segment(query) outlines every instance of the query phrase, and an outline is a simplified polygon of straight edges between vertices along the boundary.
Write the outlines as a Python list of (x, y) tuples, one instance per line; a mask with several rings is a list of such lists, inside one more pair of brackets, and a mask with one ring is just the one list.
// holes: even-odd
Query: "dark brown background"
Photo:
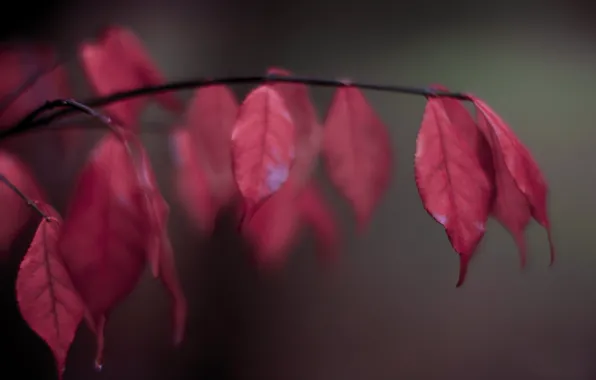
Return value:
[[(0, 16), (5, 38), (46, 40), (57, 44), (62, 54), (72, 55), (78, 42), (91, 37), (108, 21), (133, 27), (170, 80), (196, 77), (263, 73), (267, 65), (280, 65), (303, 75), (352, 78), (366, 81), (425, 86), (434, 82), (480, 95), (506, 118), (535, 155), (551, 185), (550, 208), (560, 260), (552, 270), (547, 269), (548, 249), (545, 232), (534, 224), (529, 230), (530, 267), (522, 274), (512, 239), (493, 221), (464, 287), (456, 290), (457, 260), (442, 229), (423, 210), (413, 180), (413, 153), (425, 99), (418, 97), (368, 92), (369, 99), (390, 127), (398, 165), (394, 179), (367, 235), (353, 238), (354, 225), (349, 210), (321, 174), (321, 182), (340, 219), (344, 238), (343, 260), (336, 270), (328, 273), (315, 263), (312, 238), (306, 232), (287, 269), (276, 277), (259, 276), (248, 263), (245, 252), (223, 223), (211, 242), (198, 240), (169, 187), (171, 166), (166, 133), (170, 120), (154, 108), (147, 112), (144, 138), (150, 150), (163, 192), (174, 208), (170, 228), (190, 307), (187, 341), (177, 352), (170, 347), (167, 300), (158, 283), (147, 278), (113, 316), (107, 332), (106, 366), (102, 375), (93, 373), (93, 338), (83, 326), (70, 353), (65, 379), (195, 379), (323, 380), (466, 379), (583, 380), (596, 379), (596, 298), (591, 293), (596, 285), (596, 234), (592, 217), (596, 206), (595, 139), (596, 33), (589, 1), (517, 1), (510, 5), (501, 1), (313, 1), (282, 2), (121, 0), (117, 2), (76, 2), (38, 5), (18, 0)], [(14, 275), (6, 268), (2, 275), (0, 379), (53, 378), (50, 354), (18, 317), (11, 290)], [(59, 209), (63, 211), (75, 174), (97, 132), (85, 133), (86, 146), (68, 153), (66, 161), (58, 161), (47, 132), (22, 137), (21, 148)], [(91, 94), (76, 60), (70, 66), (77, 97)], [(331, 91), (318, 89), (313, 92), (322, 116), (329, 101)], [(30, 229), (14, 252), (13, 270), (32, 235)], [(32, 11), (35, 5), (45, 7), (39, 15)]]

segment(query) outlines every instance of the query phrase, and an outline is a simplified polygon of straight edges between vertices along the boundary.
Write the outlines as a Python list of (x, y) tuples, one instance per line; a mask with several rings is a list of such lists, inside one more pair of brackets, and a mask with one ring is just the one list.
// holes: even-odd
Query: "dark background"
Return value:
[[(80, 329), (67, 363), (66, 379), (199, 379), (320, 380), (471, 379), (578, 380), (596, 379), (596, 300), (592, 292), (596, 284), (596, 234), (592, 217), (596, 207), (595, 140), (596, 31), (594, 5), (587, 1), (382, 1), (344, 2), (328, 0), (277, 1), (123, 0), (111, 2), (10, 2), (0, 16), (0, 30), (5, 40), (52, 42), (69, 61), (75, 95), (84, 99), (91, 94), (74, 55), (78, 43), (93, 36), (106, 22), (130, 26), (141, 38), (169, 80), (197, 77), (263, 73), (267, 66), (279, 65), (304, 76), (347, 77), (365, 81), (424, 86), (435, 83), (480, 95), (503, 116), (532, 151), (551, 185), (550, 210), (559, 258), (554, 268), (548, 269), (548, 248), (545, 232), (534, 223), (529, 231), (530, 264), (520, 273), (514, 241), (492, 220), (464, 287), (455, 290), (458, 260), (441, 228), (423, 210), (413, 180), (413, 153), (425, 100), (421, 97), (367, 92), (367, 96), (390, 129), (398, 166), (391, 187), (366, 234), (356, 238), (350, 211), (321, 173), (321, 183), (337, 214), (343, 233), (343, 260), (333, 272), (318, 266), (308, 231), (293, 253), (290, 265), (277, 276), (261, 276), (249, 265), (245, 250), (222, 221), (213, 240), (198, 239), (172, 194), (167, 129), (172, 120), (154, 107), (145, 114), (144, 136), (164, 194), (173, 207), (170, 228), (190, 309), (187, 339), (178, 351), (169, 346), (169, 320), (167, 299), (159, 284), (146, 276), (138, 288), (115, 312), (108, 326), (105, 371), (96, 375), (92, 365), (94, 341), (85, 326)], [(12, 265), (2, 269), (0, 311), (0, 379), (53, 379), (51, 354), (19, 318), (11, 288), (15, 269), (34, 231), (34, 225), (15, 245)], [(20, 148), (58, 209), (63, 211), (78, 168), (99, 132), (94, 129), (81, 135), (82, 146), (68, 152), (61, 161), (49, 131), (21, 137)], [(323, 116), (332, 92), (327, 88), (312, 91)], [(249, 87), (239, 86), (238, 95), (244, 95)]]

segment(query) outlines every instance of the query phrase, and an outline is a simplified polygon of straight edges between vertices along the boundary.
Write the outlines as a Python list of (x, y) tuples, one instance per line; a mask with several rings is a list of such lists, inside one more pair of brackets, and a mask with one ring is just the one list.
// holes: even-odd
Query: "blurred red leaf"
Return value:
[[(20, 232), (31, 216), (30, 208), (25, 201), (18, 196), (15, 192), (4, 183), (0, 183), (0, 203), (2, 206), (2, 218), (0, 218), (0, 252), (8, 254), (10, 246), (18, 233)], [(15, 156), (6, 152), (0, 151), (0, 174), (6, 178), (26, 196), (32, 200), (41, 201), (45, 198), (33, 175), (27, 166)]]
[(69, 275), (64, 265), (57, 245), (62, 221), (57, 212), (47, 205), (39, 206), (51, 219), (42, 219), (20, 266), (16, 282), (16, 292), (19, 309), (24, 319), (29, 325), (47, 344), (53, 353), (58, 371), (61, 379), (69, 349), (84, 313), (85, 307), (73, 285)]
[(174, 180), (178, 198), (184, 207), (184, 210), (194, 223), (205, 233), (209, 233), (212, 231), (216, 214), (216, 208), (211, 195), (207, 178), (199, 159), (196, 147), (187, 129), (178, 128), (172, 133), (171, 140), (171, 148), (175, 169)]
[[(295, 126), (296, 152), (294, 162), (290, 174), (300, 186), (307, 184), (310, 178), (316, 164), (317, 158), (321, 150), (323, 134), (323, 129), (319, 122), (316, 111), (311, 101), (307, 85), (296, 83), (278, 82), (270, 85), (282, 96), (289, 111)], [(270, 68), (267, 73), (282, 76), (288, 76), (292, 74), (285, 70), (278, 68)]]
[[(104, 137), (97, 145), (93, 151), (79, 178), (66, 215), (59, 244), (67, 268), (74, 284), (84, 301), (90, 313), (88, 317), (91, 327), (98, 335), (98, 343), (104, 340), (99, 333), (103, 330), (102, 319), (108, 317), (113, 308), (132, 292), (138, 281), (145, 265), (148, 236), (151, 236), (152, 228), (145, 206), (143, 196), (134, 167), (126, 147), (118, 137), (111, 134)], [(98, 344), (98, 361), (102, 354)]]
[(482, 162), (474, 146), (470, 144), (470, 136), (450, 117), (441, 98), (429, 98), (425, 109), (421, 127), (417, 138), (415, 160), (415, 172), (416, 184), (425, 209), (436, 221), (444, 226), (452, 246), (460, 256), (460, 273), (457, 286), (461, 286), (465, 280), (468, 263), (484, 234), (492, 199), (493, 189), (490, 179), (482, 166)]
[[(140, 41), (130, 29), (114, 26), (110, 26), (105, 29), (97, 41), (84, 43), (80, 46), (79, 55), (86, 75), (98, 95), (109, 95), (116, 92), (131, 90), (139, 87), (163, 84), (165, 80), (157, 67), (151, 59)], [(106, 111), (122, 126), (129, 130), (137, 131), (140, 114), (147, 101), (146, 95), (131, 99), (112, 103), (105, 107)], [(166, 92), (154, 96), (161, 105), (172, 112), (178, 112), (182, 110), (183, 106), (173, 93)]]
[(392, 175), (392, 155), (389, 135), (387, 129), (367, 102), (360, 90), (355, 87), (346, 86), (337, 89), (334, 96), (325, 121), (324, 150), (327, 170), (333, 183), (337, 186), (345, 198), (350, 201), (358, 222), (361, 232), (369, 222), (373, 212), (383, 194), (387, 191)]
[(308, 185), (303, 188), (298, 199), (298, 207), (303, 220), (312, 226), (318, 241), (318, 251), (320, 259), (325, 263), (335, 262), (338, 256), (339, 238), (339, 232), (332, 212), (327, 205), (315, 182), (311, 181)]
[(287, 260), (290, 246), (294, 243), (300, 222), (297, 198), (298, 194), (297, 187), (293, 181), (289, 180), (283, 184), (279, 190), (274, 193), (246, 216), (242, 228), (244, 234), (252, 244), (255, 250), (257, 264), (261, 267), (268, 269), (279, 269)]
[(215, 213), (221, 208), (229, 204), (237, 194), (237, 187), (232, 169), (231, 138), (239, 107), (238, 103), (233, 93), (226, 85), (214, 85), (199, 88), (194, 94), (187, 111), (187, 127), (192, 140), (191, 146), (196, 152), (196, 156), (208, 182), (211, 195), (214, 203)]
[(288, 178), (289, 172), (295, 156), (295, 143), (293, 122), (282, 97), (271, 86), (263, 85), (254, 90), (247, 96), (242, 105), (232, 134), (232, 148), (233, 166), (235, 178), (246, 205), (249, 209), (255, 206), (278, 190)]
[(547, 199), (548, 195), (548, 187), (541, 171), (538, 165), (533, 158), (530, 152), (521, 142), (501, 117), (495, 112), (483, 101), (471, 95), (478, 114), (482, 116), (487, 125), (494, 133), (496, 145), (498, 143), (503, 156), (504, 162), (510, 174), (513, 178), (519, 189), (525, 196), (530, 206), (530, 210), (534, 219), (546, 229), (550, 246), (550, 254), (551, 264), (555, 261), (555, 250), (553, 242), (550, 221), (548, 215)]

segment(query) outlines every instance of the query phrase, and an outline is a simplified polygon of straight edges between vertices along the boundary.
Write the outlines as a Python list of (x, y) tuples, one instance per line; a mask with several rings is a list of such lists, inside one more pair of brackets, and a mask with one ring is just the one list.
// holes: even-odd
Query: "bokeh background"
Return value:
[[(164, 194), (173, 207), (170, 230), (190, 307), (187, 339), (177, 351), (170, 346), (168, 301), (160, 285), (147, 274), (136, 291), (115, 311), (107, 330), (106, 365), (100, 375), (92, 367), (94, 340), (85, 327), (81, 327), (69, 357), (65, 379), (197, 379), (321, 380), (468, 379), (581, 380), (596, 379), (596, 235), (594, 224), (596, 177), (596, 109), (593, 97), (596, 86), (596, 6), (588, 1), (387, 1), (341, 2), (332, 0), (272, 1), (196, 0), (32, 3), (24, 0), (13, 3), (0, 16), (0, 31), (5, 41), (43, 41), (53, 43), (68, 61), (74, 95), (84, 99), (92, 94), (75, 56), (77, 43), (95, 36), (100, 27), (112, 22), (130, 27), (139, 35), (169, 80), (208, 76), (258, 74), (274, 64), (304, 75), (419, 86), (437, 83), (481, 96), (509, 122), (533, 153), (550, 183), (550, 211), (559, 259), (549, 270), (546, 232), (534, 223), (529, 230), (529, 267), (521, 273), (513, 240), (494, 220), (471, 267), (466, 285), (455, 289), (458, 261), (443, 231), (423, 210), (413, 181), (413, 154), (425, 99), (417, 96), (367, 92), (367, 97), (390, 128), (396, 163), (395, 177), (367, 233), (356, 237), (351, 212), (320, 170), (320, 182), (337, 215), (344, 236), (342, 262), (331, 271), (317, 264), (312, 236), (306, 230), (286, 269), (274, 276), (260, 275), (249, 263), (247, 252), (224, 219), (210, 241), (197, 236), (173, 194), (167, 131), (175, 119), (152, 107), (144, 116), (143, 138), (148, 147)], [(12, 295), (15, 269), (34, 231), (34, 223), (13, 248), (11, 264), (2, 268), (0, 308), (0, 379), (53, 379), (55, 375), (49, 351), (20, 318)], [(50, 132), (36, 132), (11, 143), (33, 167), (55, 206), (63, 212), (78, 169), (100, 132), (89, 122), (81, 122), (80, 146), (61, 153)], [(312, 94), (323, 117), (333, 91), (315, 88)], [(237, 86), (238, 96), (245, 95), (249, 87)], [(191, 91), (179, 94), (188, 100)]]

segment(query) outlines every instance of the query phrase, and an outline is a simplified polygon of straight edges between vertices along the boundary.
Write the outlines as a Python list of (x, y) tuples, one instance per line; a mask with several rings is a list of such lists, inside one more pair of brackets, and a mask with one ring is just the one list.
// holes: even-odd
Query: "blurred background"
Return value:
[[(38, 2), (16, 1), (0, 15), (2, 40), (10, 43), (45, 42), (53, 44), (68, 61), (69, 81), (75, 96), (83, 99), (93, 95), (75, 55), (78, 43), (95, 37), (99, 29), (109, 23), (130, 27), (141, 38), (169, 81), (208, 76), (259, 74), (275, 64), (301, 75), (420, 86), (438, 83), (482, 97), (504, 117), (535, 156), (550, 183), (550, 212), (559, 259), (549, 270), (546, 232), (534, 223), (529, 230), (529, 267), (521, 272), (514, 242), (494, 220), (472, 264), (466, 285), (455, 289), (458, 261), (442, 228), (424, 212), (413, 180), (413, 155), (425, 99), (417, 96), (366, 92), (369, 100), (390, 128), (397, 168), (393, 181), (367, 232), (357, 237), (351, 212), (320, 169), (320, 182), (337, 216), (343, 235), (342, 262), (335, 268), (328, 270), (317, 264), (312, 235), (306, 230), (287, 267), (277, 275), (262, 276), (248, 263), (247, 252), (224, 219), (210, 240), (198, 238), (173, 193), (167, 131), (175, 120), (154, 107), (144, 114), (143, 139), (148, 147), (163, 193), (172, 206), (170, 230), (190, 308), (187, 338), (179, 349), (171, 348), (168, 301), (159, 283), (146, 274), (138, 288), (114, 313), (107, 328), (104, 372), (97, 374), (93, 368), (94, 339), (85, 326), (80, 329), (69, 356), (64, 379), (201, 379), (318, 380), (471, 379), (580, 380), (596, 379), (596, 254), (596, 234), (591, 216), (595, 209), (596, 114), (593, 92), (596, 87), (596, 4), (586, 1), (474, 1), (470, 0), (407, 2), (376, 0), (349, 3), (330, 0), (274, 1), (197, 0), (85, 2)], [(51, 353), (19, 317), (13, 295), (16, 269), (36, 228), (34, 222), (13, 247), (11, 263), (2, 268), (0, 283), (0, 366), (3, 379), (55, 379)], [(53, 132), (36, 132), (5, 142), (31, 165), (55, 206), (63, 212), (78, 172), (90, 147), (103, 132), (86, 121), (74, 132), (82, 144), (62, 152)], [(331, 89), (312, 89), (320, 115), (324, 115), (332, 94)], [(237, 86), (237, 95), (244, 96), (250, 87)], [(189, 100), (192, 91), (179, 94)]]

